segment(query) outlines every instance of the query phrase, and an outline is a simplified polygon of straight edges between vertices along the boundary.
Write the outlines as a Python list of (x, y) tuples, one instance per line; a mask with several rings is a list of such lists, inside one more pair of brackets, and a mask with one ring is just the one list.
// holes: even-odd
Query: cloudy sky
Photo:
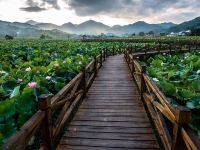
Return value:
[(31, 19), (40, 22), (47, 22), (54, 23), (59, 25), (68, 22), (76, 23), (80, 23), (85, 21), (91, 19), (110, 25), (121, 24), (119, 25), (128, 24), (138, 21), (143, 20), (150, 23), (169, 22), (181, 23), (181, 22), (192, 19), (200, 15), (200, 4), (199, 0), (0, 0), (0, 20), (9, 21), (15, 21), (24, 22)]

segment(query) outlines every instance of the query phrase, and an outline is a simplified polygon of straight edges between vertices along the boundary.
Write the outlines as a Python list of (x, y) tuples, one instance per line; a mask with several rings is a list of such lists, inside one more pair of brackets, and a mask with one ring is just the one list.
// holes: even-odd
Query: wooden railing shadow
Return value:
[[(125, 48), (124, 56), (129, 67), (131, 74), (135, 81), (137, 85), (141, 95), (141, 99), (142, 99), (148, 111), (154, 125), (157, 130), (158, 135), (162, 142), (164, 149), (169, 150), (173, 149), (174, 150), (182, 150), (186, 149), (191, 150), (196, 150), (200, 149), (200, 142), (194, 132), (190, 130), (188, 126), (190, 119), (191, 112), (188, 108), (181, 106), (176, 107), (176, 108), (171, 105), (165, 96), (146, 73), (146, 67), (139, 64), (136, 58), (142, 56), (155, 54), (160, 53), (170, 53), (175, 52), (171, 50), (149, 51), (139, 53), (135, 53)], [(190, 51), (190, 49), (184, 49), (182, 52)]]
[(98, 72), (101, 67), (108, 56), (108, 51), (109, 50), (105, 49), (100, 52), (100, 55), (96, 56), (87, 66), (83, 66), (80, 73), (75, 77), (64, 87), (54, 96), (52, 98), (48, 95), (41, 95), (39, 98), (38, 107), (38, 111), (22, 126), (18, 132), (9, 139), (2, 147), (2, 149), (7, 150), (22, 150), (26, 148), (29, 144), (32, 139), (35, 135), (39, 136), (39, 144), (38, 148), (42, 150), (50, 150), (55, 149), (55, 142), (61, 132), (64, 125), (81, 99), (85, 98), (86, 94)]

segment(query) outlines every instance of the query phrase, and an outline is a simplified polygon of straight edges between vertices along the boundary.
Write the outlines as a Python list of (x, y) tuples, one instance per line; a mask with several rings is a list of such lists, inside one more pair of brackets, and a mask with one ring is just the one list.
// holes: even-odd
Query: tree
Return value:
[(136, 36), (135, 32), (134, 34), (133, 32), (131, 36)]
[(139, 36), (145, 36), (145, 33), (143, 32), (139, 32)]
[(151, 36), (154, 36), (154, 31), (150, 31), (147, 33)]
[(46, 37), (43, 33), (40, 37), (40, 39), (45, 39)]
[(7, 35), (5, 37), (6, 40), (13, 40), (15, 38), (13, 36)]
[(82, 35), (82, 38), (83, 40), (87, 38), (87, 35), (83, 34), (85, 35)]
[(166, 36), (166, 33), (162, 32), (164, 33), (160, 33), (160, 36)]
[(192, 29), (191, 30), (191, 34), (189, 35), (194, 36), (200, 36), (200, 28), (194, 28)]

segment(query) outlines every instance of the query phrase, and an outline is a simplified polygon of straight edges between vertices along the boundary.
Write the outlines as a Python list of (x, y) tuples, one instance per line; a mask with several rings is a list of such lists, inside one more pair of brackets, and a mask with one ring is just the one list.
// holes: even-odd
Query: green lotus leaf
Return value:
[(160, 81), (162, 82), (158, 82), (158, 86), (165, 94), (166, 92), (166, 96), (167, 95), (175, 96), (176, 94), (176, 87), (172, 84), (168, 82), (164, 81)]
[(20, 86), (16, 86), (18, 87), (15, 87), (10, 96), (10, 98), (16, 97), (20, 95)]
[(194, 92), (187, 89), (183, 89), (179, 90), (179, 95), (185, 99), (187, 100), (192, 98), (196, 97), (196, 94)]

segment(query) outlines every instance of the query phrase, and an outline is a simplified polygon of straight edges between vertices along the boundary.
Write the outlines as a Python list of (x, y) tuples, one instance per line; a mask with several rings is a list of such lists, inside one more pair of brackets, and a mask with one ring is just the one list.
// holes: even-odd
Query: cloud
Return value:
[[(75, 16), (82, 18), (89, 17), (89, 18), (100, 19), (104, 20), (105, 17), (112, 19), (116, 19), (127, 22), (131, 22), (141, 20), (152, 22), (156, 21), (157, 22), (162, 21), (168, 19), (170, 19), (166, 21), (171, 21), (180, 22), (180, 20), (188, 20), (193, 18), (199, 15), (198, 13), (200, 10), (200, 5), (199, 0), (142, 0), (25, 0), (25, 5), (19, 10), (30, 12), (36, 12), (47, 11), (51, 9), (59, 9), (64, 12), (65, 8), (68, 12), (70, 11), (76, 14)], [(64, 5), (67, 6), (67, 7), (62, 6)]]
[(20, 10), (28, 12), (39, 12), (44, 11), (47, 9), (36, 6), (32, 6), (34, 7), (24, 7), (20, 8)]
[[(68, 0), (66, 1), (70, 8), (74, 10), (78, 16), (90, 16), (103, 15), (107, 15), (112, 17), (125, 18), (143, 17), (158, 16), (161, 14), (165, 13), (169, 13), (170, 14), (171, 13), (166, 11), (170, 8), (177, 9), (185, 9), (185, 10), (197, 7), (198, 1), (199, 0), (189, 0), (191, 1), (185, 0)], [(200, 9), (200, 7), (197, 8)]]
[(19, 9), (25, 11), (30, 12), (38, 12), (46, 10), (51, 9), (51, 8), (58, 9), (60, 8), (58, 4), (58, 0), (26, 0), (25, 4), (26, 6), (27, 7), (23, 7)]

